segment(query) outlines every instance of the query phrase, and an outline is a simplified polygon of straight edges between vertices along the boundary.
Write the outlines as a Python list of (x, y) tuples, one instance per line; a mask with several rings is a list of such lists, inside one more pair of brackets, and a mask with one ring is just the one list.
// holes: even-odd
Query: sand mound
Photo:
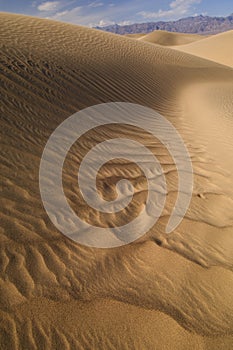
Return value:
[(223, 64), (233, 67), (233, 30), (226, 32), (206, 38), (203, 40), (186, 45), (176, 48), (184, 52), (189, 53), (194, 55), (214, 61)]
[(201, 40), (206, 37), (201, 35), (191, 34), (176, 33), (158, 30), (157, 30), (145, 35), (142, 35), (135, 37), (139, 40), (152, 43), (157, 44), (164, 46), (171, 46), (182, 45), (190, 43)]
[[(177, 51), (91, 29), (18, 15), (0, 14), (1, 48), (1, 127), (2, 132), (0, 157), (2, 166), (1, 181), (3, 187), (1, 203), (1, 220), (2, 224), (0, 252), (1, 265), (0, 298), (0, 348), (5, 349), (144, 349), (233, 349), (232, 311), (233, 268), (232, 251), (233, 244), (232, 137), (232, 89), (233, 73), (231, 68)], [(39, 166), (43, 150), (49, 137), (56, 127), (69, 116), (82, 108), (109, 101), (124, 101), (138, 103), (155, 109), (172, 122), (184, 139), (191, 155), (194, 169), (194, 189), (191, 205), (181, 225), (170, 235), (165, 235), (165, 227), (177, 197), (177, 174), (175, 164), (160, 142), (147, 133), (130, 127), (116, 128), (112, 125), (90, 132), (74, 144), (64, 165), (63, 178), (64, 190), (69, 202), (82, 218), (97, 225), (116, 223), (116, 218), (98, 215), (82, 201), (77, 186), (77, 168), (84, 154), (95, 144), (108, 138), (127, 136), (141, 142), (157, 156), (166, 176), (168, 187), (166, 206), (157, 224), (141, 239), (129, 245), (111, 249), (94, 249), (77, 244), (62, 235), (50, 221), (42, 205), (39, 188)], [(128, 162), (121, 163), (119, 159), (100, 170), (100, 189), (109, 188), (105, 195), (109, 199), (114, 194), (116, 177), (132, 176), (137, 191), (134, 212), (140, 211), (145, 195), (145, 183), (139, 170)], [(126, 209), (119, 221), (132, 215)], [(67, 220), (58, 214), (58, 220)]]
[(126, 34), (123, 36), (131, 38), (138, 39), (146, 35), (145, 33), (138, 33), (134, 34)]

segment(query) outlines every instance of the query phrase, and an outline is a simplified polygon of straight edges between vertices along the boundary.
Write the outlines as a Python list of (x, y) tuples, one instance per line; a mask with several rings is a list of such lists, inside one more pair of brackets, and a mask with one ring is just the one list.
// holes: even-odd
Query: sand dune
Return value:
[[(136, 349), (233, 349), (233, 260), (232, 256), (233, 238), (232, 142), (233, 72), (231, 68), (182, 52), (83, 27), (18, 15), (0, 14), (1, 48), (1, 124), (3, 132), (0, 157), (2, 166), (1, 181), (3, 187), (1, 203), (1, 220), (2, 224), (0, 254), (1, 263), (0, 298), (0, 349)], [(98, 142), (123, 135), (141, 142), (157, 156), (166, 175), (168, 190), (166, 206), (157, 224), (144, 236), (134, 243), (114, 249), (102, 249), (90, 248), (77, 244), (61, 234), (50, 221), (42, 205), (39, 188), (39, 168), (41, 156), (47, 140), (56, 127), (69, 116), (82, 108), (109, 101), (123, 101), (141, 104), (158, 111), (177, 128), (187, 145), (194, 166), (194, 190), (190, 207), (180, 226), (170, 235), (165, 235), (165, 227), (177, 197), (177, 176), (176, 167), (167, 151), (149, 133), (129, 127), (115, 128), (111, 125), (101, 130), (93, 130), (76, 142), (70, 151), (63, 169), (64, 190), (70, 204), (82, 218), (97, 225), (116, 225), (134, 215), (126, 210), (121, 217), (98, 214), (83, 201), (76, 180), (78, 167), (84, 154)], [(107, 182), (107, 198), (114, 196), (116, 178), (131, 174), (138, 194), (133, 207), (134, 214), (139, 212), (144, 201), (145, 183), (138, 168), (127, 162), (121, 163), (119, 159), (106, 165), (100, 172), (99, 187), (103, 191)], [(210, 37), (200, 42), (212, 42)]]
[(176, 33), (159, 30), (157, 30), (145, 35), (142, 34), (142, 35), (135, 37), (139, 40), (152, 43), (157, 44), (164, 46), (172, 46), (183, 45), (198, 41), (206, 37), (205, 36), (194, 34), (190, 34)]
[(177, 48), (183, 52), (189, 53), (194, 55), (214, 61), (223, 64), (233, 67), (233, 31), (230, 31), (222, 33), (206, 38), (203, 40), (182, 46), (180, 46)]
[(145, 36), (147, 34), (143, 33), (138, 33), (134, 34), (126, 34), (123, 36), (131, 38), (138, 39), (141, 37)]

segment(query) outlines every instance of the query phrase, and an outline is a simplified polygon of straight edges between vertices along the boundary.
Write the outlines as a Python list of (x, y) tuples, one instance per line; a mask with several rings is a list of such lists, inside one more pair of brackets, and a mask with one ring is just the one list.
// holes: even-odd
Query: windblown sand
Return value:
[(192, 54), (196, 56), (202, 57), (213, 61), (233, 67), (233, 30), (226, 32), (222, 33), (209, 37), (208, 37), (203, 40), (195, 42), (185, 45), (185, 43), (177, 47), (181, 51)]
[[(26, 349), (152, 349), (186, 350), (191, 349), (225, 350), (233, 348), (233, 175), (233, 72), (229, 53), (232, 33), (226, 33), (192, 43), (189, 51), (195, 55), (137, 40), (82, 27), (17, 15), (0, 14), (1, 43), (1, 181), (2, 185), (0, 263), (1, 272), (0, 287), (0, 349)], [(94, 130), (85, 135), (75, 144), (67, 158), (63, 173), (64, 188), (69, 202), (85, 220), (101, 225), (120, 224), (122, 217), (98, 215), (83, 202), (76, 185), (77, 169), (83, 155), (95, 144), (105, 139), (124, 135), (142, 142), (157, 156), (165, 172), (168, 184), (167, 202), (161, 217), (151, 231), (134, 243), (114, 249), (98, 249), (81, 246), (62, 235), (51, 223), (42, 205), (38, 181), (40, 160), (47, 140), (56, 127), (69, 116), (85, 107), (109, 101), (123, 101), (137, 103), (153, 108), (173, 123), (184, 139), (192, 158), (194, 170), (194, 189), (190, 207), (180, 226), (170, 235), (165, 234), (165, 228), (177, 195), (177, 172), (172, 158), (151, 135), (129, 127), (115, 128), (111, 125), (102, 130)], [(117, 160), (104, 166), (99, 177), (99, 188), (108, 189), (103, 195), (108, 199), (114, 198), (116, 178), (132, 176), (137, 192), (133, 213), (123, 213), (123, 219), (139, 213), (145, 200), (145, 182), (138, 168), (129, 163)]]
[(164, 46), (172, 46), (183, 45), (191, 43), (196, 41), (200, 41), (202, 39), (206, 37), (202, 35), (192, 34), (188, 34), (169, 32), (160, 30), (156, 30), (148, 34), (135, 37), (139, 40), (152, 43), (157, 44)]

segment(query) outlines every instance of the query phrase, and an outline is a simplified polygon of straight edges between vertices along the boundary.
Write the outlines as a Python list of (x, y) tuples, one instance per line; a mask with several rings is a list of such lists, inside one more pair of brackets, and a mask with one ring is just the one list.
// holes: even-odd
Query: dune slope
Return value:
[(143, 41), (161, 45), (164, 46), (172, 46), (183, 45), (201, 40), (206, 37), (205, 36), (194, 34), (174, 33), (165, 31), (157, 30), (148, 34), (137, 37), (137, 39)]
[[(233, 268), (232, 249), (233, 245), (232, 184), (232, 92), (233, 73), (231, 68), (178, 51), (82, 27), (18, 15), (0, 14), (1, 54), (1, 128), (2, 132), (0, 157), (2, 166), (1, 181), (3, 189), (1, 202), (0, 287), (0, 348), (7, 349), (156, 349), (232, 349), (233, 343)], [(85, 220), (91, 220), (96, 224), (117, 223), (117, 218), (98, 215), (82, 201), (76, 186), (77, 167), (83, 155), (95, 144), (107, 138), (126, 136), (142, 142), (157, 156), (165, 172), (168, 184), (168, 193), (165, 209), (157, 224), (141, 239), (131, 244), (113, 249), (94, 249), (77, 244), (61, 234), (50, 221), (42, 205), (39, 188), (39, 163), (47, 140), (55, 128), (70, 115), (85, 107), (109, 101), (123, 101), (141, 104), (155, 109), (173, 123), (185, 141), (193, 161), (194, 173), (194, 189), (191, 205), (181, 225), (170, 235), (165, 235), (165, 227), (172, 210), (177, 193), (177, 176), (175, 164), (160, 143), (149, 134), (129, 127), (117, 128), (108, 125), (101, 131), (93, 130), (76, 143), (67, 158), (63, 173), (64, 190), (69, 202)], [(101, 170), (100, 183), (106, 181), (109, 189), (105, 195), (110, 199), (115, 187), (115, 178), (132, 174), (137, 190), (134, 212), (138, 213), (144, 200), (145, 184), (138, 169), (129, 163), (117, 160)], [(123, 216), (131, 216), (126, 210)]]
[(204, 58), (223, 64), (233, 67), (233, 30), (226, 32), (222, 33), (206, 38), (203, 40), (182, 46), (177, 47), (177, 49), (182, 51), (188, 53)]

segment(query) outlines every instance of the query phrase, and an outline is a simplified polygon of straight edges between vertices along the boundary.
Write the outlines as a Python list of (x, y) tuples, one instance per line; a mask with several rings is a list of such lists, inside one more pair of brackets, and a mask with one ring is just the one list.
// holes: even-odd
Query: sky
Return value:
[(0, 12), (9, 12), (18, 13), (52, 19), (70, 23), (83, 25), (91, 27), (98, 26), (104, 26), (116, 23), (122, 25), (127, 24), (147, 22), (168, 21), (195, 15), (224, 16), (230, 15), (233, 11), (233, 0), (140, 0), (59, 0), (55, 1), (31, 0), (0, 0)]

